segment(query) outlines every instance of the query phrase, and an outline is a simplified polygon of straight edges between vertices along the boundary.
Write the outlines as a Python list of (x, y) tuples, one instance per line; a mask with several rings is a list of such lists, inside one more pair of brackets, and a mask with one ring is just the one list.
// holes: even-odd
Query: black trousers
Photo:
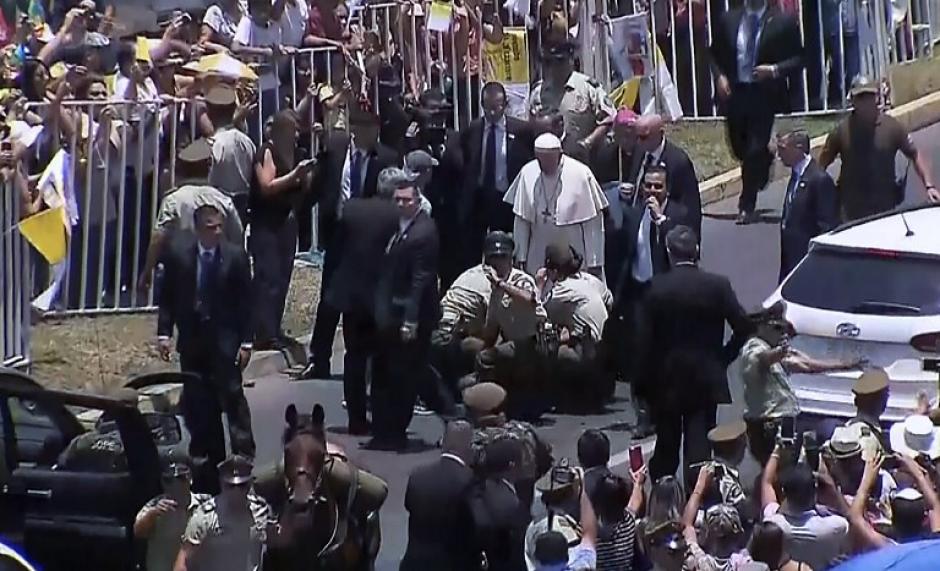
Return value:
[(407, 343), (402, 341), (398, 330), (381, 332), (379, 339), (379, 348), (373, 362), (372, 389), (372, 415), (373, 435), (380, 439), (398, 439), (406, 437), (413, 414), (413, 408), (418, 396), (433, 410), (441, 414), (450, 414), (453, 409), (453, 402), (437, 376), (433, 373), (429, 363), (431, 327), (419, 327), (416, 339)]
[[(649, 464), (649, 472), (653, 481), (668, 475), (675, 475), (680, 463), (679, 453), (681, 444), (685, 466), (710, 459), (710, 446), (706, 435), (716, 424), (717, 404), (703, 402), (694, 406), (688, 403), (678, 406), (653, 406), (653, 420), (656, 426), (657, 439), (654, 452)], [(695, 485), (688, 470), (684, 470), (687, 486)]]
[[(188, 382), (184, 385), (181, 397), (181, 410), (191, 437), (189, 453), (196, 466), (194, 485), (197, 492), (218, 493), (218, 478), (217, 465), (225, 459), (226, 455), (223, 425), (221, 415), (224, 411), (228, 419), (229, 433), (232, 452), (254, 457), (255, 449), (249, 407), (242, 388), (241, 370), (235, 362), (235, 355), (221, 355), (210, 346), (211, 342), (180, 352), (181, 371), (198, 374), (199, 381)], [(204, 339), (212, 339), (211, 332), (207, 332)]]
[(320, 295), (309, 347), (312, 362), (317, 366), (329, 371), (335, 336), (340, 318), (340, 312), (333, 307), (327, 300), (326, 292), (332, 277), (335, 273), (340, 261), (339, 251), (328, 242), (325, 249), (323, 267), (320, 286)]
[(756, 206), (757, 193), (768, 183), (773, 157), (768, 147), (774, 122), (774, 111), (768, 90), (757, 84), (735, 84), (726, 111), (727, 131), (732, 152), (741, 163), (742, 175), (742, 192), (739, 198), (739, 211), (750, 213), (754, 211)]
[(353, 311), (343, 313), (344, 328), (343, 335), (345, 345), (344, 368), (344, 397), (346, 401), (349, 425), (364, 425), (367, 420), (367, 362), (375, 354), (377, 347), (377, 332), (373, 317), (369, 311)]
[[(510, 233), (513, 231), (514, 217), (512, 205), (502, 202), (504, 193), (494, 189), (478, 188), (477, 193), (477, 205), (465, 223), (466, 227), (462, 241), (464, 245), (463, 264), (465, 270), (481, 263), (484, 238), (489, 231), (499, 230)], [(474, 172), (471, 176), (478, 176)]]
[(281, 324), (292, 274), (297, 237), (297, 221), (291, 213), (284, 221), (276, 224), (262, 218), (253, 220), (249, 241), (249, 249), (252, 257), (254, 269), (253, 287), (254, 303), (255, 341), (261, 343), (273, 341), (281, 335)]

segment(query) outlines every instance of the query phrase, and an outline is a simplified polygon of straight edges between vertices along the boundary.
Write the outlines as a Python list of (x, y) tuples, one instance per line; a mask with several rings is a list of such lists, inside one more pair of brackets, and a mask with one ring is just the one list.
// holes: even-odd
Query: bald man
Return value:
[(637, 148), (633, 155), (633, 163), (630, 171), (633, 177), (628, 182), (636, 183), (636, 188), (640, 189), (646, 170), (653, 165), (666, 169), (670, 199), (683, 205), (687, 213), (687, 218), (680, 223), (689, 227), (695, 231), (697, 237), (701, 240), (701, 201), (698, 182), (693, 163), (686, 152), (666, 138), (664, 120), (660, 115), (652, 114), (639, 117), (634, 126)]
[(434, 569), (449, 569), (456, 570), (473, 568), (478, 562), (474, 553), (467, 546), (471, 543), (466, 540), (472, 532), (471, 521), (461, 515), (467, 513), (463, 510), (464, 500), (473, 479), (473, 471), (467, 466), (471, 456), (473, 428), (466, 420), (456, 420), (447, 424), (443, 442), (443, 452), (440, 458), (416, 469), (410, 474), (405, 497), (405, 507), (409, 514), (408, 543), (405, 554), (400, 566), (400, 571), (424, 571)]

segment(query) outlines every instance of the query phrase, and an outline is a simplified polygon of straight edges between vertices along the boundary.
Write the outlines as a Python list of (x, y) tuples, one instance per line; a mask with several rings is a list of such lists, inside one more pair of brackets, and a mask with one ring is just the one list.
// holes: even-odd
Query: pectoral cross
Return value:
[(554, 215), (550, 210), (548, 205), (546, 203), (545, 207), (541, 213), (543, 218), (543, 222), (547, 223), (554, 220)]

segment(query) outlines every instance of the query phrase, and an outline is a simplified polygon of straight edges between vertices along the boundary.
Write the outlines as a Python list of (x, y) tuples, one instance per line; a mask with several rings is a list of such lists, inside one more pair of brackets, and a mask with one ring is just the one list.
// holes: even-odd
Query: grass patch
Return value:
[[(739, 166), (738, 162), (733, 156), (727, 142), (724, 121), (692, 121), (682, 122), (668, 127), (668, 137), (688, 153), (694, 165), (700, 181), (710, 178)], [(837, 115), (794, 118), (778, 118), (775, 124), (775, 130), (779, 132), (796, 127), (806, 130), (812, 138), (828, 133), (841, 118)]]
[[(100, 394), (110, 393), (136, 375), (163, 370), (178, 370), (176, 355), (169, 364), (160, 360), (155, 348), (156, 328), (156, 313), (138, 313), (87, 317), (48, 317), (33, 326), (31, 340), (32, 374), (47, 387), (84, 391)], [(309, 333), (319, 294), (320, 270), (307, 267), (295, 267), (284, 318), (284, 329), (289, 335), (300, 336)]]

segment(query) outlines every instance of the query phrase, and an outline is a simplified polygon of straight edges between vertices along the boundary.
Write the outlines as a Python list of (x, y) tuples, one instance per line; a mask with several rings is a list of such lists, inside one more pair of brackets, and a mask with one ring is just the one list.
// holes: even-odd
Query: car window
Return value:
[(41, 404), (34, 401), (12, 396), (7, 399), (16, 439), (18, 461), (23, 465), (52, 465), (58, 455), (67, 443), (63, 441), (61, 431)]
[(903, 316), (940, 314), (940, 260), (883, 254), (859, 251), (855, 252), (815, 247), (783, 286), (781, 294), (785, 300), (804, 306), (847, 313)]

